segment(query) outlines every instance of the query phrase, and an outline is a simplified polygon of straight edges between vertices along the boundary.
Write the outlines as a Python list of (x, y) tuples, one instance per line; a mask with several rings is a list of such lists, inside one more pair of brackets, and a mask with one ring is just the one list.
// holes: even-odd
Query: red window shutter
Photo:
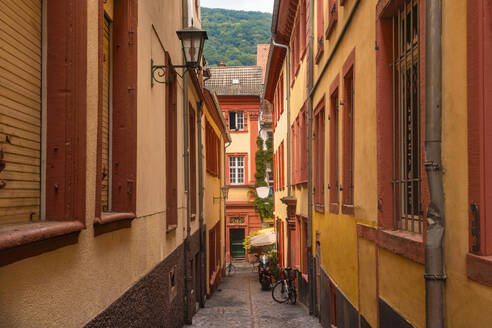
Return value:
[[(334, 204), (338, 204), (339, 201), (338, 196), (339, 192), (338, 169), (338, 152), (339, 154), (338, 145), (338, 133), (339, 127), (338, 123), (339, 119), (338, 106), (338, 90), (336, 90), (331, 94), (330, 104), (331, 108), (330, 129), (330, 203)], [(338, 209), (336, 212), (338, 213)]]
[(317, 0), (317, 37), (318, 45), (319, 47), (323, 47), (323, 39), (324, 19), (324, 15), (323, 0)]
[(336, 0), (330, 0), (329, 3), (329, 18), (328, 27), (326, 31), (326, 38), (328, 39), (330, 36), (335, 27), (336, 23), (338, 19), (338, 8)]
[(300, 49), (301, 57), (304, 52), (306, 44), (306, 26), (307, 28), (306, 21), (306, 0), (302, 0), (300, 4), (300, 24), (299, 22), (300, 30)]
[(244, 129), (242, 130), (247, 131), (248, 131), (248, 125), (249, 113), (247, 112), (243, 112), (243, 115)]

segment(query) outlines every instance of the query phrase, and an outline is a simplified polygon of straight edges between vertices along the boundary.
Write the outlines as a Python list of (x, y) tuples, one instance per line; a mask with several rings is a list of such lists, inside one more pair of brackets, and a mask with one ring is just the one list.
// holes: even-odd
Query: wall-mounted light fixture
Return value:
[(219, 199), (221, 199), (221, 197), (224, 201), (228, 199), (229, 189), (229, 187), (228, 186), (225, 186), (221, 187), (221, 195), (218, 197), (214, 197), (214, 200)]
[(178, 74), (182, 78), (186, 72), (191, 69), (201, 69), (200, 65), (205, 41), (208, 37), (206, 31), (191, 26), (177, 31), (177, 35), (182, 44), (182, 48), (185, 61), (185, 65), (154, 65), (153, 59), (151, 59), (151, 88), (154, 84), (154, 81), (158, 83), (167, 83), (166, 78), (166, 69), (185, 68), (185, 69), (182, 75)]

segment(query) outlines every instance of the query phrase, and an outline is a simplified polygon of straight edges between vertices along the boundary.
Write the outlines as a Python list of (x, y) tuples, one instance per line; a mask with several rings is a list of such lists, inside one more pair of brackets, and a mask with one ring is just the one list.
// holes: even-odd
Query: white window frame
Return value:
[(243, 156), (230, 156), (229, 159), (229, 183), (232, 185), (240, 185), (245, 183), (245, 157)]
[[(230, 131), (244, 131), (244, 113), (243, 111), (239, 111), (237, 112), (233, 112), (235, 115), (234, 114), (235, 126), (237, 128), (233, 129), (231, 127), (231, 122), (229, 122), (228, 126)], [(230, 120), (230, 115), (229, 118)]]

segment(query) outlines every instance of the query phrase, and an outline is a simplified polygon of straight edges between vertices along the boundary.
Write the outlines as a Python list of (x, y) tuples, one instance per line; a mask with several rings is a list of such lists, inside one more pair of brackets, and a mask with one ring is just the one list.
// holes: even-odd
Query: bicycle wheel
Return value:
[(296, 304), (297, 293), (295, 287), (290, 287), (289, 290), (288, 297), (290, 304)]
[(284, 280), (278, 280), (280, 281), (276, 282), (272, 290), (272, 297), (275, 301), (279, 303), (283, 303), (289, 300), (289, 297), (287, 289), (285, 287)]
[(226, 269), (226, 272), (228, 276), (232, 276), (234, 274), (236, 269), (235, 268), (232, 264), (232, 263), (228, 265)]

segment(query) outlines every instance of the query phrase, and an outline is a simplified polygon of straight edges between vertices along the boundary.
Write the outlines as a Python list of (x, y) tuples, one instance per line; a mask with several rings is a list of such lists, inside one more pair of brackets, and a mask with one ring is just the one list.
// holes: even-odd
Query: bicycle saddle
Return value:
[(288, 271), (292, 270), (292, 268), (290, 267), (286, 267), (285, 270)]

